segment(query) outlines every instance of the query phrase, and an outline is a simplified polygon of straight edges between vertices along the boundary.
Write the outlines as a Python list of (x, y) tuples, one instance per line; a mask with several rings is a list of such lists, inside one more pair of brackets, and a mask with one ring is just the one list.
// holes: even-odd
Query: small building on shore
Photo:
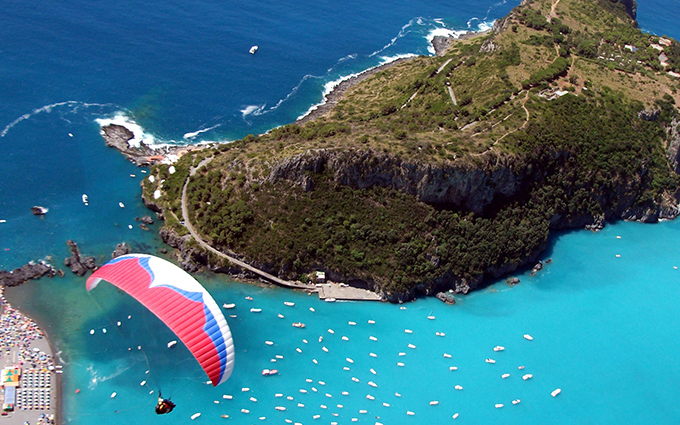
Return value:
[(316, 274), (316, 282), (319, 283), (325, 283), (326, 281), (325, 272), (321, 271), (317, 271)]

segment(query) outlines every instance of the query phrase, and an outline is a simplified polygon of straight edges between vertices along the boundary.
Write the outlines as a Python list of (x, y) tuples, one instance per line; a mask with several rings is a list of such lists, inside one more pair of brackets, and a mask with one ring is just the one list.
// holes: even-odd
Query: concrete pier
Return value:
[(326, 300), (326, 299), (345, 300), (370, 301), (381, 301), (382, 299), (378, 294), (365, 289), (352, 287), (334, 283), (326, 283), (324, 284), (317, 284), (319, 299)]

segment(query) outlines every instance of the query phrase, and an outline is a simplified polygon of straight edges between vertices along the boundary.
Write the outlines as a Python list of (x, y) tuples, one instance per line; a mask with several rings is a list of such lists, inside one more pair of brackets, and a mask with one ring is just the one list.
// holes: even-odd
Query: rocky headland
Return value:
[[(616, 46), (591, 37), (593, 33), (629, 34), (627, 42), (643, 47), (658, 41), (634, 28), (635, 1), (588, 0), (588, 10), (580, 0), (527, 0), (479, 38), (434, 38), (437, 58), (416, 58), (392, 64), (340, 84), (322, 106), (296, 123), (204, 152), (200, 171), (191, 153), (176, 163), (176, 172), (161, 164), (151, 169), (156, 179), (143, 181), (144, 204), (168, 219), (160, 234), (165, 242), (178, 250), (182, 267), (192, 272), (204, 267), (233, 274), (239, 272), (198, 247), (182, 227), (179, 195), (188, 180), (188, 218), (211, 245), (281, 278), (298, 279), (322, 269), (330, 279), (372, 289), (390, 301), (401, 302), (422, 294), (450, 301), (452, 293), (466, 293), (522, 267), (540, 273), (541, 258), (551, 231), (572, 228), (601, 229), (607, 221), (624, 219), (651, 223), (679, 215), (680, 132), (675, 83), (657, 63), (657, 56), (646, 58), (630, 49), (630, 61), (611, 64)], [(654, 86), (656, 95), (639, 94), (641, 81)]]
[(185, 146), (174, 146), (166, 145), (150, 147), (142, 142), (134, 144), (129, 144), (135, 137), (134, 133), (124, 126), (116, 124), (109, 124), (101, 127), (101, 133), (107, 146), (117, 149), (131, 161), (140, 166), (148, 166), (161, 163), (171, 163), (175, 161), (180, 157), (188, 152), (204, 149), (207, 145)]

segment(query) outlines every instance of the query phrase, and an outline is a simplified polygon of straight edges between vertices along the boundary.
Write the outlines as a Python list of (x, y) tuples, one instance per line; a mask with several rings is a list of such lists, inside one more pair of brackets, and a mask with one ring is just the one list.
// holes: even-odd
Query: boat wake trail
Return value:
[(4, 138), (13, 127), (22, 122), (40, 114), (47, 113), (51, 113), (56, 109), (66, 109), (66, 112), (60, 117), (65, 119), (65, 114), (75, 114), (84, 108), (96, 108), (100, 109), (115, 107), (111, 104), (88, 103), (79, 101), (65, 101), (50, 104), (37, 108), (30, 112), (22, 115), (6, 126), (0, 133), (0, 138)]

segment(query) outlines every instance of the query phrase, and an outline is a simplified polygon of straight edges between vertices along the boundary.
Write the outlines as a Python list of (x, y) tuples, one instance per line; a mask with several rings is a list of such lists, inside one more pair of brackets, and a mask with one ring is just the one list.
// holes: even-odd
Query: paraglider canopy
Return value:
[(200, 283), (179, 267), (161, 258), (144, 254), (130, 254), (115, 258), (94, 272), (87, 280), (86, 286), (88, 291), (96, 287), (100, 280), (106, 280), (129, 294), (150, 310), (175, 333), (199, 362), (214, 386), (226, 381), (232, 373), (235, 355), (232, 337), (228, 324), (215, 301)]

